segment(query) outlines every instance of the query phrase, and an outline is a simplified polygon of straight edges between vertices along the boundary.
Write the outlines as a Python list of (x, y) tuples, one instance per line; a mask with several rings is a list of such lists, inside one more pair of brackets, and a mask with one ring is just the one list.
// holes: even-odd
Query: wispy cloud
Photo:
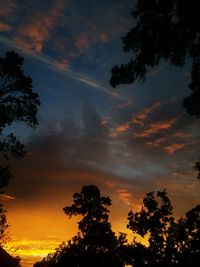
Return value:
[(140, 112), (133, 117), (131, 121), (133, 122), (131, 123), (137, 124), (141, 126), (144, 126), (145, 122), (144, 122), (148, 115), (149, 115), (155, 110), (160, 107), (161, 107), (161, 103), (159, 102), (155, 102), (154, 104), (149, 107), (145, 108), (142, 112)]
[(15, 0), (11, 0), (3, 1), (5, 0), (0, 0), (0, 32), (8, 32), (12, 30), (12, 27), (8, 20), (9, 16), (15, 11), (17, 7), (16, 2)]
[(125, 123), (121, 125), (120, 125), (112, 132), (111, 136), (114, 138), (115, 138), (119, 135), (123, 133), (128, 131), (130, 128), (130, 123), (128, 122), (126, 123)]
[(131, 193), (125, 189), (120, 189), (116, 191), (117, 195), (119, 200), (123, 201), (126, 205), (130, 205), (133, 204), (133, 198)]
[(3, 1), (5, 0), (0, 0), (0, 19), (3, 18), (7, 18), (12, 12), (16, 10), (17, 6), (16, 1), (14, 0), (9, 0)]
[(162, 137), (160, 138), (159, 138), (155, 140), (146, 142), (147, 145), (156, 147), (161, 149), (165, 151), (168, 155), (172, 155), (176, 152), (180, 150), (181, 150), (186, 147), (186, 144), (184, 143), (179, 143), (173, 142), (170, 144), (169, 145), (170, 139), (169, 141), (166, 137)]
[(60, 65), (60, 63), (56, 61), (49, 57), (48, 57), (41, 53), (35, 53), (35, 52), (20, 46), (20, 44), (11, 44), (9, 39), (5, 37), (0, 37), (0, 42), (7, 45), (11, 46), (18, 50), (19, 50), (23, 53), (25, 53), (41, 62), (46, 64), (46, 66), (56, 71), (60, 72), (67, 77), (81, 82), (85, 84), (89, 85), (89, 88), (96, 90), (111, 96), (111, 97), (120, 99), (126, 102), (127, 101), (125, 97), (124, 97), (119, 94), (117, 94), (110, 89), (106, 88), (106, 86), (101, 85), (98, 81), (94, 80), (91, 76), (85, 74), (77, 71), (75, 71), (68, 67), (67, 63), (66, 61), (66, 65), (64, 64)]
[(165, 147), (164, 146), (164, 150), (170, 155), (173, 155), (176, 151), (181, 150), (184, 148), (185, 148), (186, 144), (179, 144), (174, 143), (169, 145)]
[(162, 137), (160, 138), (159, 138), (155, 140), (146, 142), (147, 145), (158, 147), (161, 147), (162, 144), (167, 142), (167, 138), (166, 137)]
[(13, 200), (16, 199), (12, 196), (5, 194), (0, 194), (0, 200), (3, 201)]
[(34, 51), (39, 53), (43, 51), (44, 44), (50, 37), (54, 29), (59, 21), (66, 2), (62, 0), (58, 0), (58, 1), (53, 2), (53, 4), (44, 11), (42, 13), (42, 11), (33, 14), (28, 22), (20, 27), (17, 35), (15, 39), (16, 44), (28, 50)]
[(0, 32), (6, 32), (11, 31), (12, 28), (11, 27), (8, 23), (2, 22), (0, 22)]
[[(114, 129), (112, 133), (112, 137), (114, 137), (114, 138), (123, 133), (128, 131), (129, 129), (133, 127), (134, 124), (138, 125), (142, 127), (145, 125), (145, 121), (146, 119), (152, 112), (162, 106), (160, 102), (157, 102), (152, 105), (146, 108), (142, 111), (138, 113), (134, 116), (128, 121), (118, 126)], [(130, 105), (130, 102), (126, 102), (125, 105)]]
[(178, 120), (179, 117), (174, 117), (172, 118), (164, 121), (160, 121), (155, 123), (150, 124), (150, 125), (146, 130), (135, 133), (135, 136), (141, 138), (145, 138), (150, 136), (154, 134), (156, 134), (162, 131), (169, 129), (175, 125)]

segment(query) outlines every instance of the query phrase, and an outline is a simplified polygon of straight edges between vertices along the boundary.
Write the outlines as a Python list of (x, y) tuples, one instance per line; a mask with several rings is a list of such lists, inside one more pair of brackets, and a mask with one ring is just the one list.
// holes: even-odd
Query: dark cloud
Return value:
[(106, 126), (101, 124), (101, 118), (88, 101), (84, 101), (83, 105), (82, 120), (80, 128), (73, 123), (74, 122), (68, 121), (61, 122), (54, 125), (49, 125), (39, 134), (32, 137), (27, 144), (27, 147), (30, 153), (21, 161), (14, 161), (12, 166), (17, 186), (14, 181), (13, 187), (14, 191), (18, 191), (18, 197), (22, 197), (23, 199), (34, 196), (36, 198), (40, 195), (49, 193), (49, 191), (70, 187), (76, 184), (82, 184), (90, 182), (98, 176), (98, 167), (96, 170), (96, 165), (105, 163), (109, 156), (108, 145), (109, 136)]

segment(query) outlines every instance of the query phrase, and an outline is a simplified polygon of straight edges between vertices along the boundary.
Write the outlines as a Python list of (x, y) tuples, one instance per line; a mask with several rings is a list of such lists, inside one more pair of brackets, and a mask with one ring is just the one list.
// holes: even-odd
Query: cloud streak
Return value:
[(155, 123), (151, 123), (149, 127), (146, 130), (138, 132), (134, 134), (137, 137), (142, 138), (146, 138), (165, 130), (167, 130), (174, 126), (177, 122), (179, 117), (174, 117), (172, 118), (164, 121), (160, 121)]
[[(115, 138), (119, 135), (125, 132), (126, 132), (133, 127), (134, 124), (138, 125), (142, 127), (144, 126), (146, 122), (145, 121), (150, 114), (154, 111), (162, 106), (160, 102), (157, 102), (152, 105), (146, 108), (142, 111), (138, 113), (134, 116), (128, 121), (118, 126), (114, 129), (112, 133), (112, 137)], [(128, 102), (128, 107), (130, 104), (130, 102)], [(126, 108), (126, 105), (125, 106)]]
[(6, 45), (12, 46), (14, 48), (21, 51), (23, 53), (25, 53), (41, 62), (46, 64), (47, 67), (64, 75), (69, 78), (73, 79), (82, 83), (86, 85), (89, 85), (89, 88), (93, 89), (108, 95), (115, 98), (125, 101), (127, 101), (125, 97), (124, 97), (119, 94), (117, 94), (110, 89), (107, 89), (106, 86), (101, 85), (101, 84), (88, 75), (85, 74), (78, 71), (74, 71), (74, 70), (65, 65), (60, 66), (59, 62), (58, 62), (47, 56), (43, 54), (42, 53), (38, 54), (32, 51), (25, 49), (18, 44), (10, 44), (10, 39), (9, 39), (5, 37), (0, 37), (0, 42)]

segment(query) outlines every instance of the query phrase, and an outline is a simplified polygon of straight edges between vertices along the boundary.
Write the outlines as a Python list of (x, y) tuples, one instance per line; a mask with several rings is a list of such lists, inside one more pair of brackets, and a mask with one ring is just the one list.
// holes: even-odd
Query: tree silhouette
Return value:
[(175, 219), (173, 215), (173, 209), (170, 200), (167, 195), (166, 191), (151, 192), (146, 194), (146, 196), (143, 200), (143, 206), (139, 212), (130, 211), (128, 215), (128, 223), (127, 227), (135, 234), (139, 235), (148, 239), (149, 246), (145, 246), (134, 239), (131, 244), (127, 244), (126, 235), (122, 234), (117, 238), (111, 229), (111, 225), (108, 221), (108, 211), (107, 207), (111, 205), (111, 200), (107, 197), (102, 197), (98, 188), (94, 185), (83, 186), (81, 192), (73, 194), (73, 204), (64, 208), (64, 212), (69, 216), (80, 215), (84, 216), (79, 222), (79, 233), (66, 243), (68, 244), (63, 243), (57, 248), (55, 253), (50, 254), (40, 262), (35, 263), (34, 267), (96, 267), (107, 267), (118, 266), (123, 267), (127, 265), (135, 267), (183, 267), (190, 266), (195, 267), (199, 266), (200, 256), (200, 204), (187, 212), (185, 218)]
[[(194, 0), (137, 0), (134, 8), (131, 13), (136, 23), (136, 25), (122, 38), (123, 44), (123, 50), (126, 52), (130, 52), (134, 55), (127, 64), (122, 64), (113, 68), (110, 83), (114, 87), (120, 84), (129, 84), (134, 82), (137, 80), (144, 80), (149, 69), (158, 65), (163, 59), (170, 62), (173, 65), (181, 67), (188, 62), (188, 58), (191, 62), (191, 81), (188, 88), (192, 91), (190, 95), (183, 100), (183, 106), (189, 114), (196, 117), (200, 117), (200, 26), (198, 1)], [(200, 171), (199, 162), (197, 162), (194, 167), (198, 172), (198, 178), (200, 178)]]
[(119, 66), (115, 66), (112, 70), (112, 76), (110, 82), (113, 87), (122, 84), (132, 83), (138, 80), (144, 79), (149, 69), (158, 65), (162, 59), (169, 61), (173, 65), (181, 67), (186, 63), (186, 59), (190, 58), (192, 62), (191, 75), (191, 82), (188, 87), (193, 91), (189, 97), (185, 98), (183, 104), (189, 114), (199, 117), (200, 115), (200, 26), (198, 1), (194, 0), (137, 0), (134, 8), (131, 13), (136, 23), (136, 25), (122, 38), (124, 51), (133, 53), (133, 56), (127, 64), (123, 64)]
[[(38, 106), (40, 105), (37, 93), (33, 92), (32, 87), (32, 81), (30, 77), (25, 75), (22, 69), (23, 62), (23, 58), (13, 51), (10, 51), (6, 53), (5, 57), (0, 57), (0, 160), (5, 162), (7, 160), (12, 156), (16, 158), (21, 158), (26, 151), (25, 147), (17, 138), (13, 133), (8, 134), (7, 128), (16, 122), (24, 122), (29, 126), (34, 127), (38, 124), (37, 117)], [(8, 186), (9, 181), (12, 176), (8, 166), (3, 163), (0, 163), (0, 193), (2, 195), (4, 187)], [(6, 220), (5, 211), (1, 204), (0, 209), (0, 246), (5, 240), (5, 231), (8, 227)]]
[(72, 246), (75, 242), (82, 251), (84, 259), (81, 264), (85, 262), (83, 266), (122, 266), (122, 264), (119, 260), (117, 255), (118, 241), (114, 233), (111, 228), (111, 225), (108, 220), (108, 211), (107, 207), (111, 205), (111, 201), (109, 197), (105, 197), (101, 196), (99, 189), (94, 185), (84, 186), (83, 187), (80, 193), (75, 193), (73, 196), (73, 204), (70, 206), (64, 208), (64, 212), (70, 217), (74, 215), (82, 215), (83, 219), (78, 223), (78, 227), (80, 231), (78, 236), (73, 241)]
[[(37, 113), (39, 104), (40, 104), (37, 93), (33, 92), (32, 87), (32, 81), (30, 77), (25, 75), (22, 69), (23, 62), (23, 58), (13, 51), (8, 51), (4, 57), (0, 57), (0, 157), (7, 159), (13, 156), (17, 158), (21, 158), (26, 151), (25, 146), (17, 139), (13, 133), (9, 134), (5, 133), (5, 128), (9, 126), (15, 122), (24, 122), (31, 127), (35, 127), (38, 123), (37, 118)], [(8, 167), (0, 165), (0, 189), (7, 185), (8, 181), (11, 176)]]
[(81, 192), (73, 194), (73, 204), (64, 208), (64, 212), (71, 218), (71, 216), (82, 215), (82, 219), (79, 221), (78, 226), (79, 231), (77, 235), (72, 238), (72, 240), (68, 241), (67, 245), (64, 244), (60, 246), (54, 254), (50, 255), (36, 266), (61, 267), (67, 266), (72, 267), (103, 267), (101, 266), (110, 267), (114, 266), (116, 267), (120, 267), (124, 266), (123, 258), (121, 256), (125, 247), (126, 237), (123, 233), (117, 238), (111, 228), (111, 225), (108, 220), (109, 216), (107, 207), (111, 205), (111, 201), (109, 197), (103, 197), (100, 192), (97, 186), (93, 185), (88, 186), (83, 186)]
[[(140, 236), (148, 238), (149, 243), (149, 247), (145, 248), (139, 244), (135, 243), (133, 247), (132, 261), (134, 266), (145, 266), (154, 267), (158, 266), (167, 267), (175, 266), (179, 267), (188, 266), (193, 266), (195, 267), (199, 265), (200, 255), (200, 204), (186, 213), (186, 217), (176, 220), (172, 215), (172, 205), (165, 191), (157, 191), (157, 200), (155, 197), (155, 193), (153, 192), (147, 194), (143, 201), (143, 206), (140, 212), (136, 212), (130, 211), (128, 215), (128, 223), (127, 227)], [(138, 257), (134, 256), (138, 255)]]
[(6, 243), (7, 243), (8, 239), (9, 239), (8, 237), (8, 233), (6, 231), (8, 227), (6, 216), (6, 212), (3, 208), (3, 206), (4, 205), (0, 204), (0, 247), (4, 246), (2, 245)]

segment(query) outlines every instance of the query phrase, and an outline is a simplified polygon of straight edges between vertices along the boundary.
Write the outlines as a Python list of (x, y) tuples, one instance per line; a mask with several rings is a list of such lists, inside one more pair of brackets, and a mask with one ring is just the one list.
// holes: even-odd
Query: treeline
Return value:
[[(61, 244), (55, 251), (55, 253), (50, 254), (40, 262), (35, 263), (33, 267), (121, 267), (125, 266), (144, 267), (142, 266), (155, 267), (159, 266), (166, 267), (179, 267), (189, 266), (194, 267), (199, 266), (200, 254), (200, 204), (188, 211), (184, 218), (176, 219), (174, 218), (172, 205), (167, 195), (166, 191), (151, 192), (147, 194), (143, 200), (143, 206), (139, 212), (130, 211), (128, 215), (128, 223), (127, 228), (131, 230), (133, 234), (133, 239), (132, 243), (128, 243), (125, 233), (116, 234), (112, 229), (109, 219), (109, 212), (108, 208), (111, 204), (111, 198), (102, 196), (97, 186), (91, 185), (82, 187), (80, 194), (76, 192), (73, 196), (73, 202), (71, 206), (67, 206), (63, 210), (69, 217), (77, 215), (82, 215), (82, 219), (78, 222), (78, 233), (70, 240), (66, 243)], [(149, 245), (145, 246), (134, 239), (135, 233), (148, 239)]]

